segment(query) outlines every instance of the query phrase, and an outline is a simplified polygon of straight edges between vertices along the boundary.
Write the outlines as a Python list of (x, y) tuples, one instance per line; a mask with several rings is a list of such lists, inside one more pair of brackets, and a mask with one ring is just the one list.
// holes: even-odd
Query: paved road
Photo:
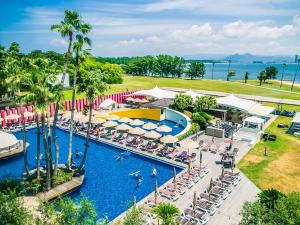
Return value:
[[(268, 97), (259, 96), (253, 95), (236, 94), (234, 94), (237, 96), (241, 98), (242, 98), (259, 102), (267, 102), (279, 104), (294, 105), (300, 106), (300, 100), (284, 99)], [(223, 97), (229, 95), (229, 93), (223, 92), (212, 91), (200, 90), (192, 90), (194, 91), (201, 94), (210, 95), (219, 97)], [(162, 87), (163, 89), (170, 90), (178, 92), (184, 92), (190, 90), (188, 89), (181, 88), (167, 87)]]

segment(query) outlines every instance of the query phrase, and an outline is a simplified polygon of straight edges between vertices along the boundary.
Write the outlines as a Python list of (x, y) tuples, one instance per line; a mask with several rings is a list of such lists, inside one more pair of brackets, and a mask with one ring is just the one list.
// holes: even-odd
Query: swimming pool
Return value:
[[(79, 191), (74, 192), (71, 196), (75, 201), (79, 199), (81, 192), (87, 196), (94, 204), (99, 218), (106, 216), (111, 220), (118, 216), (127, 209), (129, 202), (132, 202), (134, 194), (137, 198), (137, 202), (142, 199), (154, 190), (154, 179), (151, 175), (152, 168), (155, 167), (158, 172), (158, 185), (161, 185), (173, 177), (173, 166), (132, 153), (128, 158), (119, 161), (115, 160), (119, 153), (124, 150), (91, 140), (90, 147), (86, 163), (86, 167), (85, 180), (83, 185)], [(0, 162), (0, 179), (12, 177), (20, 177), (24, 169), (23, 160), (23, 156), (18, 156)], [(65, 164), (67, 157), (67, 150), (69, 133), (58, 129), (57, 133), (60, 150), (60, 162)], [(35, 129), (27, 130), (27, 140), (30, 144), (28, 151), (30, 169), (35, 168), (35, 156), (36, 138)], [(135, 179), (130, 178), (128, 174), (140, 169), (143, 178), (142, 185), (138, 188), (136, 188), (137, 183)], [(84, 139), (78, 135), (74, 135), (73, 142), (73, 152), (75, 152), (77, 147), (82, 152)], [(14, 133), (21, 140), (21, 132)], [(74, 158), (75, 164), (81, 160)], [(176, 168), (177, 172), (181, 172), (181, 168)]]

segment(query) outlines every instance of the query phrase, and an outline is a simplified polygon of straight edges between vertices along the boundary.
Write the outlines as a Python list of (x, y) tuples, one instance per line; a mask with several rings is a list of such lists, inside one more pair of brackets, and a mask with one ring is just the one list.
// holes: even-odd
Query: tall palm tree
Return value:
[[(60, 22), (60, 24), (53, 25), (51, 26), (51, 30), (53, 30), (58, 31), (61, 35), (63, 37), (68, 37), (69, 42), (68, 45), (68, 49), (65, 55), (65, 61), (64, 65), (63, 74), (61, 81), (60, 89), (62, 90), (66, 75), (70, 58), (72, 54), (72, 49), (74, 36), (78, 34), (86, 34), (90, 32), (91, 28), (89, 24), (84, 23), (79, 14), (75, 11), (69, 10), (65, 10), (64, 20)], [(60, 102), (62, 98), (62, 95), (57, 96), (57, 97), (52, 130), (52, 134), (53, 140), (55, 147), (55, 162), (54, 175), (56, 175), (57, 171), (57, 165), (59, 154), (59, 148), (57, 142), (56, 130), (56, 126), (58, 118), (58, 108)], [(70, 152), (69, 150), (68, 158), (68, 162), (70, 161), (69, 158)], [(70, 165), (69, 162), (68, 165)]]
[(216, 62), (214, 60), (212, 63), (212, 81), (214, 78), (214, 67)]
[(73, 49), (75, 53), (75, 70), (73, 79), (72, 96), (71, 107), (70, 130), (69, 142), (68, 153), (68, 158), (67, 165), (68, 169), (71, 169), (72, 159), (72, 147), (73, 129), (73, 125), (75, 108), (76, 88), (77, 77), (79, 70), (80, 64), (80, 60), (83, 59), (87, 52), (88, 51), (83, 50), (84, 45), (92, 46), (91, 45), (91, 41), (87, 36), (78, 34), (76, 36), (76, 41), (73, 46)]
[(231, 63), (232, 62), (229, 58), (228, 62), (228, 66), (227, 73), (231, 72), (230, 71)]
[(21, 115), (22, 133), (22, 138), (23, 146), (22, 146), (24, 153), (24, 163), (26, 174), (29, 175), (28, 156), (27, 157), (26, 135), (25, 123), (23, 106), (24, 100), (24, 96), (21, 92), (21, 88), (23, 83), (23, 81), (28, 75), (28, 70), (27, 72), (25, 68), (28, 63), (28, 61), (25, 57), (21, 58), (17, 52), (15, 51), (10, 51), (6, 61), (5, 70), (9, 75), (8, 76), (5, 81), (5, 82), (10, 90), (14, 93), (14, 100), (19, 106)]
[(178, 216), (180, 212), (178, 208), (174, 205), (170, 203), (160, 203), (160, 204), (156, 206), (153, 210), (153, 212), (158, 218), (162, 220), (162, 225), (169, 225), (176, 224), (175, 221), (176, 217)]
[(285, 69), (287, 65), (288, 64), (284, 63), (282, 65), (282, 73), (280, 85), (280, 87), (281, 89), (282, 85), (284, 75)]
[(296, 70), (292, 84), (291, 89), (292, 92), (293, 90), (294, 84), (295, 82), (299, 67), (300, 59), (299, 59), (297, 63), (297, 67)]
[(79, 86), (79, 92), (83, 92), (86, 93), (87, 98), (89, 102), (89, 115), (88, 126), (85, 141), (85, 148), (84, 152), (78, 171), (82, 171), (83, 168), (85, 163), (89, 146), (88, 141), (89, 143), (89, 137), (91, 124), (92, 116), (93, 104), (97, 96), (103, 96), (107, 88), (106, 84), (103, 81), (103, 76), (101, 71), (99, 70), (95, 70), (88, 74), (84, 77), (82, 82)]
[(246, 84), (249, 78), (250, 73), (247, 71), (246, 71), (244, 75), (244, 81)]

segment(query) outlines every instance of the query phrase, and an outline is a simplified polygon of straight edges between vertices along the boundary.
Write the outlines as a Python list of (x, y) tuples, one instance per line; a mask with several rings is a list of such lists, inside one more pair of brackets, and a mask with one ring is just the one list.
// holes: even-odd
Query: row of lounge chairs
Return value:
[(209, 219), (209, 216), (213, 216), (216, 212), (217, 208), (221, 206), (223, 202), (229, 195), (232, 191), (234, 187), (238, 184), (242, 177), (241, 177), (240, 173), (234, 173), (229, 171), (225, 171), (223, 179), (219, 177), (206, 189), (204, 193), (202, 193), (197, 197), (196, 202), (191, 203), (189, 207), (184, 210), (178, 220), (179, 224), (189, 224), (202, 225), (207, 223)]
[(214, 154), (218, 154), (216, 153), (223, 154), (226, 150), (227, 152), (227, 150), (229, 146), (229, 144), (224, 142), (218, 143), (214, 143), (211, 141), (204, 142), (203, 140), (199, 143), (200, 145), (200, 149), (201, 147), (202, 151), (208, 151)]

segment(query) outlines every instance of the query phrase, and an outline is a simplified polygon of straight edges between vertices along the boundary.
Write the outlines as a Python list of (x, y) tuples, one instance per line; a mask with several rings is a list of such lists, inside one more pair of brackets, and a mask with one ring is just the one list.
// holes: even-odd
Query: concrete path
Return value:
[[(300, 100), (284, 99), (268, 97), (259, 96), (253, 95), (236, 94), (234, 94), (237, 96), (241, 98), (242, 98), (259, 102), (266, 102), (280, 104), (293, 105), (300, 106)], [(224, 97), (230, 94), (231, 93), (213, 91), (199, 90), (194, 90), (192, 91), (206, 95), (210, 95), (220, 97)], [(181, 88), (167, 87), (162, 87), (163, 89), (170, 90), (178, 92), (184, 92), (190, 90), (188, 89)]]

